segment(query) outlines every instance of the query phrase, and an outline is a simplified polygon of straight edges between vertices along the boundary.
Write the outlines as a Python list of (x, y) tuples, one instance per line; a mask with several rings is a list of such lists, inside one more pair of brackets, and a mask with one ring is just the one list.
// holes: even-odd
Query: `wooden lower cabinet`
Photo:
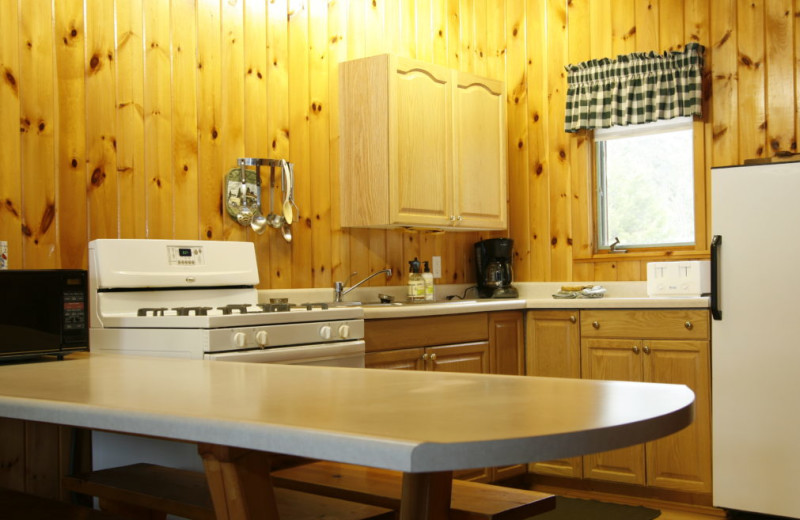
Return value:
[(695, 422), (684, 430), (659, 440), (617, 450), (567, 459), (529, 464), (529, 471), (540, 475), (579, 478), (645, 486), (667, 490), (702, 494), (711, 492), (710, 383), (709, 312), (701, 309), (637, 310), (575, 310), (529, 311), (527, 315), (526, 373), (530, 375), (685, 384), (696, 393)]
[[(552, 377), (580, 378), (580, 312), (576, 310), (543, 310), (527, 312), (526, 335), (526, 373), (533, 376)], [(534, 473), (554, 476), (579, 478), (583, 476), (581, 456), (564, 459), (529, 463), (528, 470)]]
[[(366, 357), (365, 364), (367, 368), (422, 370), (465, 373), (498, 373), (518, 375), (523, 373), (523, 319), (521, 311), (500, 312), (408, 318), (365, 320)], [(499, 480), (525, 473), (524, 464), (500, 468), (480, 468), (453, 472), (456, 478), (486, 482)]]
[(487, 341), (470, 343), (438, 346), (423, 348), (415, 348), (366, 353), (366, 368), (400, 369), (413, 370), (425, 370), (447, 372), (478, 373), (489, 373), (489, 345)]
[[(583, 457), (585, 478), (651, 486), (687, 492), (711, 493), (710, 388), (710, 377), (708, 329), (708, 316), (706, 311), (662, 311), (662, 320), (651, 327), (646, 326), (647, 320), (659, 320), (658, 311), (595, 311), (591, 314), (584, 314), (581, 360), (583, 378), (685, 384), (695, 392), (695, 420), (690, 426), (675, 434), (648, 443)], [(661, 337), (681, 339), (660, 339), (636, 337), (598, 337), (606, 334), (619, 335), (641, 333), (643, 329), (658, 330)], [(626, 320), (631, 327), (625, 327)]]

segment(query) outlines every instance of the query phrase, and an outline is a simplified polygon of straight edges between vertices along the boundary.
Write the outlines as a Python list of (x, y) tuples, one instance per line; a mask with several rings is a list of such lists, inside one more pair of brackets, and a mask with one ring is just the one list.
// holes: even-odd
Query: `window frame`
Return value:
[(574, 231), (575, 245), (573, 252), (573, 260), (579, 263), (614, 260), (662, 260), (666, 258), (677, 259), (704, 259), (708, 257), (708, 239), (710, 235), (709, 199), (710, 171), (706, 166), (708, 159), (706, 155), (707, 127), (701, 119), (693, 118), (692, 123), (693, 135), (695, 244), (686, 246), (668, 246), (635, 248), (624, 253), (618, 252), (613, 253), (608, 249), (597, 249), (597, 238), (596, 161), (594, 141), (594, 131), (586, 130), (572, 134), (572, 147), (571, 164), (574, 172), (582, 171), (584, 180), (572, 185), (575, 196), (574, 214), (576, 218)]
[[(601, 180), (607, 185), (607, 176), (603, 174), (605, 164), (600, 162), (599, 142), (606, 142), (619, 139), (657, 135), (673, 131), (692, 130), (692, 141), (694, 141), (695, 130), (692, 117), (677, 117), (672, 119), (637, 125), (617, 126), (605, 129), (598, 129), (593, 132), (592, 139), (593, 161), (593, 206), (595, 251), (602, 253), (611, 253), (610, 245), (601, 245), (601, 234), (607, 225), (608, 216), (606, 207), (606, 214), (601, 216), (600, 207), (605, 204), (601, 195), (605, 190), (600, 189)], [(695, 249), (697, 243), (697, 237), (695, 232), (694, 243), (678, 243), (642, 244), (620, 243), (618, 247), (634, 251), (675, 250)], [(693, 200), (694, 218), (696, 222), (696, 208)], [(693, 164), (695, 162), (693, 149)]]

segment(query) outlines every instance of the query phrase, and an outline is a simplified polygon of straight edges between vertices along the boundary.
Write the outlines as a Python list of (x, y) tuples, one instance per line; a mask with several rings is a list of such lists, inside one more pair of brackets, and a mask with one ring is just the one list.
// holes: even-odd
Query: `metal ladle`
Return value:
[(261, 180), (258, 165), (257, 167), (256, 174), (257, 196), (257, 208), (254, 214), (250, 225), (254, 232), (261, 235), (265, 230), (268, 224), (267, 219), (261, 213)]
[(275, 182), (274, 167), (271, 166), (270, 181), (269, 199), (269, 203), (270, 211), (266, 218), (268, 224), (272, 227), (277, 228), (281, 227), (283, 219), (281, 215), (274, 213), (274, 197), (273, 190)]

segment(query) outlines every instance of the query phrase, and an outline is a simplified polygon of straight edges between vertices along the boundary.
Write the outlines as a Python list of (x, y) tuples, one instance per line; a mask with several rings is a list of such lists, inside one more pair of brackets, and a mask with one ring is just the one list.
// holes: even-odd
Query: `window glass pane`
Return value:
[(655, 133), (649, 132), (644, 135), (631, 135), (598, 142), (598, 217), (601, 224), (598, 226), (600, 247), (608, 247), (617, 236), (624, 247), (694, 244), (694, 179), (692, 131), (690, 126), (686, 129)]

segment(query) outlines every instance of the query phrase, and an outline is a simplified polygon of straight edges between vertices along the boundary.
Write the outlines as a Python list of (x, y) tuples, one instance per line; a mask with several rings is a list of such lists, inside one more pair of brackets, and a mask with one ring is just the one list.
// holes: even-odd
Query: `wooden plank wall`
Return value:
[[(706, 193), (709, 167), (796, 149), (800, 86), (796, 85), (799, 7), (793, 0), (357, 0), (0, 0), (0, 239), (9, 241), (11, 268), (87, 267), (86, 242), (106, 237), (249, 240), (256, 244), (262, 288), (327, 287), (356, 270), (362, 275), (388, 266), (400, 273), (388, 283), (404, 284), (408, 259), (443, 256), (445, 283), (473, 281), (472, 243), (484, 237), (509, 235), (516, 240), (515, 272), (516, 280), (641, 280), (647, 258), (592, 259), (588, 140), (562, 131), (567, 63), (637, 51), (678, 49), (691, 40), (707, 46), (706, 116), (695, 128), (701, 136), (695, 151), (705, 177), (697, 188)], [(442, 233), (341, 229), (338, 214), (338, 62), (382, 52), (391, 52), (507, 81), (510, 225), (508, 233)], [(222, 209), (222, 178), (240, 156), (286, 158), (295, 163), (301, 220), (294, 228), (294, 242), (287, 245), (273, 229), (260, 236), (236, 224)], [(698, 223), (700, 243), (707, 243), (708, 224)], [(697, 209), (706, 216), (710, 207), (706, 194)]]

